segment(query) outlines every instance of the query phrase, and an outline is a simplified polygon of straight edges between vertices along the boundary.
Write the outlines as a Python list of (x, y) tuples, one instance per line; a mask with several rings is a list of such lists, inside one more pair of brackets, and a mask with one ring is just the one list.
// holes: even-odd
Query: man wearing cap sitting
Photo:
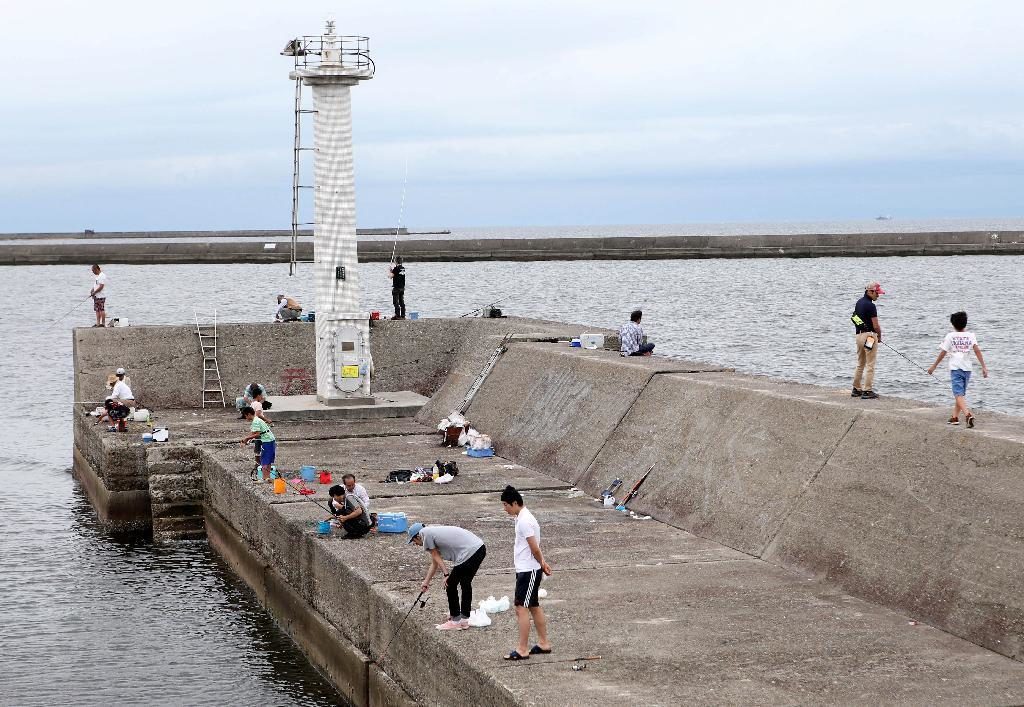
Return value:
[(878, 347), (882, 340), (882, 332), (879, 322), (875, 302), (879, 296), (885, 293), (878, 282), (873, 281), (866, 284), (864, 296), (856, 302), (854, 314), (850, 317), (855, 325), (856, 338), (857, 364), (854, 376), (851, 397), (859, 397), (863, 399), (874, 399), (879, 397), (872, 387), (873, 383), (875, 363)]
[[(483, 540), (468, 530), (454, 526), (426, 526), (422, 523), (415, 523), (408, 529), (409, 541), (423, 547), (431, 556), (431, 564), (421, 586), (423, 592), (428, 591), (432, 579), (437, 572), (443, 573), (449, 608), (449, 620), (435, 627), (439, 630), (463, 630), (469, 628), (469, 618), (473, 607), (472, 581), (486, 555), (486, 549)], [(445, 560), (453, 565), (450, 571), (446, 569)], [(458, 593), (461, 586), (462, 592), (461, 601)]]
[(116, 381), (110, 394), (105, 402), (107, 413), (113, 422), (116, 422), (116, 430), (123, 432), (127, 431), (126, 420), (131, 408), (135, 406), (135, 397), (125, 380), (125, 368), (118, 368), (116, 372)]

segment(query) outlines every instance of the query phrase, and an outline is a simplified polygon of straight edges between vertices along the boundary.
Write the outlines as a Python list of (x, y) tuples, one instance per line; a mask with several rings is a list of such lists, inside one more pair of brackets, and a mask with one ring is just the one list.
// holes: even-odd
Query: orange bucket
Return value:
[(276, 478), (273, 483), (273, 489), (275, 494), (282, 494), (286, 493), (287, 486), (285, 480), (281, 478)]

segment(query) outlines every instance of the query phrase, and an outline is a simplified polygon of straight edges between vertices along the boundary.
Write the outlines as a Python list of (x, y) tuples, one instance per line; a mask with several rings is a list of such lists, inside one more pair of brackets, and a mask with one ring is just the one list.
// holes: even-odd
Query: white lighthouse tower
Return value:
[(372, 404), (374, 400), (370, 395), (370, 370), (372, 366), (369, 336), (369, 314), (362, 311), (360, 282), (358, 276), (355, 195), (352, 137), (351, 87), (373, 77), (374, 65), (369, 56), (368, 37), (335, 35), (334, 21), (328, 21), (324, 35), (305, 37), (291, 41), (282, 53), (296, 57), (295, 68), (289, 77), (312, 89), (314, 113), (314, 256), (317, 401), (327, 406)]

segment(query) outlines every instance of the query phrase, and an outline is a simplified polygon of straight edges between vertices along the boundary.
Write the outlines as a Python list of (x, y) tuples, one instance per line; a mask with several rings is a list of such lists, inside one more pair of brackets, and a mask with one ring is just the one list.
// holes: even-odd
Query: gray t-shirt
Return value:
[(471, 532), (462, 528), (454, 526), (427, 526), (420, 531), (424, 549), (429, 550), (436, 549), (443, 559), (455, 565), (463, 564), (484, 544), (483, 540)]

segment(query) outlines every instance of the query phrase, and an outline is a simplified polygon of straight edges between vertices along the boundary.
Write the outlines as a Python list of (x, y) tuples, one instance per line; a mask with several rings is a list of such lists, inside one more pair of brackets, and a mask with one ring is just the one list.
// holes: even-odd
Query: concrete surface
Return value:
[(338, 406), (328, 406), (319, 402), (316, 395), (276, 396), (267, 396), (273, 406), (267, 414), (273, 413), (272, 419), (276, 421), (315, 420), (370, 419), (414, 417), (428, 399), (421, 395), (408, 391), (378, 392), (372, 394), (373, 403), (367, 404), (358, 404)]
[[(214, 493), (210, 506), (225, 511), (244, 537), (255, 539), (249, 550), (280, 572), (290, 590), (301, 597), (420, 704), (533, 704), (537, 705), (731, 703), (784, 704), (876, 704), (879, 698), (892, 703), (941, 704), (998, 704), (1024, 701), (1024, 666), (890, 611), (842, 593), (809, 576), (793, 573), (655, 521), (637, 521), (564, 490), (529, 490), (524, 496), (542, 524), (542, 540), (555, 574), (543, 582), (550, 595), (544, 602), (556, 654), (511, 666), (499, 658), (515, 640), (512, 613), (494, 615), (492, 627), (445, 635), (432, 629), (445, 615), (445, 601), (439, 585), (433, 587), (426, 609), (415, 609), (386, 656), (382, 654), (428, 565), (424, 552), (398, 536), (376, 535), (356, 541), (317, 537), (313, 525), (325, 514), (308, 502), (273, 502), (248, 483), (243, 463), (222, 459), (207, 465), (205, 473), (220, 488), (234, 487), (234, 493)], [(512, 594), (512, 527), (494, 493), (441, 494), (429, 492), (373, 500), (376, 511), (406, 511), (412, 519), (460, 525), (478, 533), (487, 543), (488, 555), (474, 585), (476, 599)], [(583, 654), (601, 654), (582, 673), (569, 670), (570, 663), (544, 663)]]
[(669, 374), (653, 377), (577, 484), (591, 495), (597, 495), (617, 477), (624, 481), (618, 495), (621, 499), (650, 466), (655, 464), (632, 508), (756, 556), (761, 553), (808, 484), (853, 424), (859, 409), (837, 403), (838, 394), (823, 402), (749, 389), (726, 376)]
[[(514, 343), (495, 368), (468, 411), (471, 421), (494, 438), (499, 457), (475, 460), (443, 447), (425, 406), (419, 419), (277, 422), (280, 469), (290, 472), (307, 463), (357, 475), (372, 495), (374, 511), (404, 510), (413, 520), (464, 525), (485, 538), (489, 554), (476, 583), (477, 598), (511, 593), (511, 524), (496, 497), (506, 482), (520, 487), (541, 522), (545, 554), (555, 567), (546, 604), (559, 657), (600, 653), (586, 671), (573, 673), (566, 663), (509, 665), (499, 660), (514, 639), (511, 615), (499, 615), (490, 629), (439, 635), (433, 628), (445, 610), (439, 586), (425, 610), (415, 610), (387, 656), (383, 651), (426, 569), (425, 554), (399, 537), (377, 535), (353, 542), (315, 535), (325, 488), (310, 500), (293, 492), (281, 497), (250, 481), (251, 451), (236, 444), (248, 427), (230, 409), (157, 411), (157, 422), (172, 428), (171, 444), (142, 446), (138, 425), (127, 436), (100, 432), (79, 409), (75, 416), (75, 469), (102, 514), (139, 506), (172, 532), (192, 532), (201, 495), (207, 530), (214, 519), (218, 545), (283, 624), (323, 670), (355, 671), (333, 680), (362, 704), (378, 698), (433, 704), (548, 704), (813, 703), (1024, 704), (1022, 588), (1024, 533), (1018, 514), (1024, 494), (1024, 420), (985, 413), (974, 430), (944, 426), (946, 409), (904, 400), (852, 401), (844, 391), (782, 382), (659, 358), (629, 359), (552, 344)], [(460, 371), (439, 388), (438, 412), (461, 398), (509, 322), (434, 325), (446, 342), (418, 381), (434, 386), (439, 369)], [(655, 471), (630, 507), (657, 516), (645, 522), (602, 508), (591, 498), (616, 475), (630, 483), (655, 461)], [(428, 465), (436, 459), (457, 459), (461, 472), (451, 485), (378, 483), (393, 469)], [(96, 351), (78, 351), (75, 375), (91, 374)], [(132, 370), (159, 375), (156, 346), (152, 362)], [(425, 334), (413, 348), (429, 349)]]
[[(506, 261), (718, 258), (845, 257), (920, 255), (1024, 254), (1024, 232), (976, 232), (885, 233), (718, 236), (687, 236), (472, 239), (403, 239), (400, 252), (406, 262), (499, 260)], [(57, 244), (41, 242), (0, 244), (0, 265), (122, 263), (261, 263), (288, 262), (290, 255), (290, 232), (280, 232), (282, 239), (267, 238), (258, 242), (186, 242), (134, 243), (130, 242)], [(393, 242), (385, 240), (359, 242), (358, 257), (361, 262), (390, 262)], [(298, 244), (298, 259), (308, 261), (313, 259), (313, 243), (307, 240)], [(266, 250), (264, 243), (276, 242), (276, 248)]]
[(800, 498), (763, 555), (773, 561), (810, 570), (850, 592), (900, 611), (1015, 659), (1024, 660), (1024, 523), (1019, 510), (1024, 503), (1024, 443), (988, 436), (982, 428), (967, 430), (880, 412), (863, 412)]
[(723, 370), (719, 367), (658, 357), (623, 357), (611, 351), (591, 351), (560, 344), (538, 344), (516, 344), (501, 358), (466, 413), (466, 417), (480, 431), (491, 436), (496, 448), (503, 456), (573, 483), (583, 474), (653, 376), (658, 373), (680, 371)]

